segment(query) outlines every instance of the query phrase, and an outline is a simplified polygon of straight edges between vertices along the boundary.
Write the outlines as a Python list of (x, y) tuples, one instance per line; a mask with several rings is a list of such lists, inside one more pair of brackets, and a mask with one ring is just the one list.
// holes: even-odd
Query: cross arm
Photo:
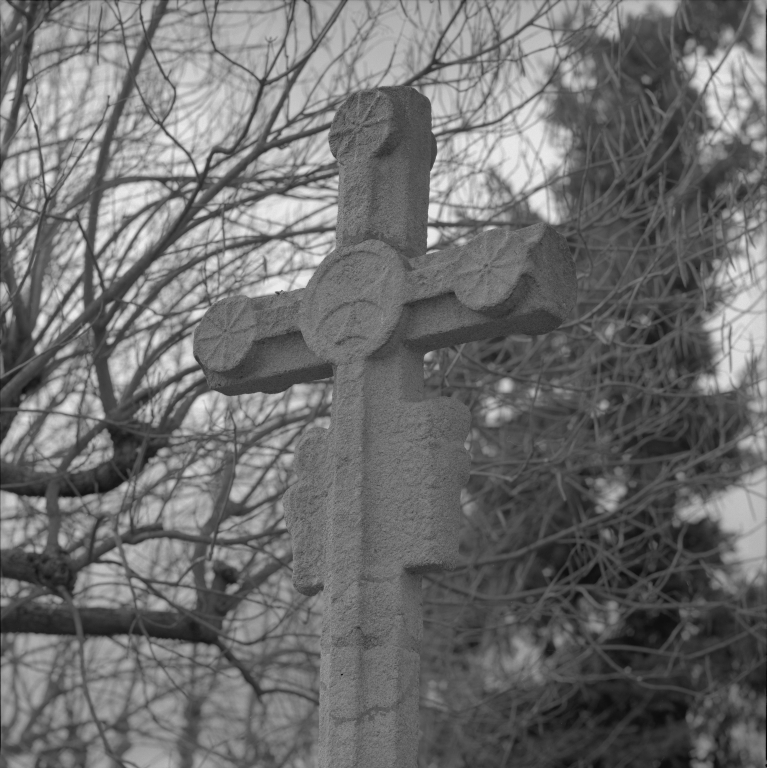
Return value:
[(409, 307), (409, 320), (403, 341), (410, 347), (424, 352), (446, 346), (513, 333), (532, 335), (547, 333), (562, 324), (572, 310), (576, 300), (576, 278), (574, 264), (565, 238), (548, 225), (541, 223), (519, 230), (496, 229), (479, 236), (467, 245), (448, 249), (413, 260), (413, 270), (408, 274), (407, 303)]
[[(544, 223), (518, 230), (497, 229), (484, 233), (466, 245), (412, 259), (405, 280), (403, 303), (409, 306), (402, 341), (411, 348), (423, 352), (455, 344), (514, 333), (535, 335), (549, 332), (562, 324), (572, 310), (576, 296), (575, 269), (566, 239)], [(306, 301), (304, 289), (283, 294), (259, 298), (234, 297), (220, 302), (209, 309), (194, 334), (194, 353), (212, 389), (231, 395), (258, 392), (280, 392), (296, 383), (312, 381), (333, 376), (332, 365), (311, 351), (300, 328), (301, 304)]]
[(314, 354), (305, 343), (298, 325), (298, 321), (303, 289), (273, 296), (250, 298), (240, 296), (226, 299), (212, 306), (206, 313), (194, 334), (194, 355), (204, 372), (211, 388), (226, 395), (234, 395), (257, 392), (273, 393), (282, 391), (297, 383), (307, 382), (332, 376), (332, 366)]

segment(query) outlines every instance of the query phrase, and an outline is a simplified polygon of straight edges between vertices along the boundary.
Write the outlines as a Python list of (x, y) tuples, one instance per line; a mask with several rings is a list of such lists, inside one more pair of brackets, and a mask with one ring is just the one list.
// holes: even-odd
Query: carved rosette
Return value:
[(538, 284), (544, 284), (550, 276), (563, 270), (567, 271), (567, 280), (553, 280), (554, 286), (560, 283), (575, 286), (574, 271), (566, 240), (548, 225), (541, 223), (518, 230), (496, 229), (485, 233), (474, 240), (463, 250), (450, 283), (459, 301), (472, 310), (495, 316), (503, 316), (514, 309), (518, 296), (515, 292), (522, 287), (525, 280)]
[(241, 364), (257, 337), (257, 324), (248, 298), (240, 296), (223, 300), (210, 308), (195, 331), (193, 345), (194, 356), (204, 369), (218, 373), (226, 373), (234, 370)]
[(335, 115), (329, 135), (329, 143), (332, 154), (342, 163), (349, 161), (354, 162), (364, 157), (381, 156), (390, 152), (398, 145), (400, 137), (397, 128), (394, 103), (391, 97), (381, 90), (366, 90), (354, 94), (346, 100)]
[(323, 588), (325, 579), (326, 539), (328, 520), (328, 499), (332, 478), (332, 466), (328, 448), (331, 433), (327, 429), (316, 427), (307, 431), (300, 440), (296, 449), (294, 468), (299, 479), (283, 496), (286, 523), (293, 543), (293, 583), (298, 591), (306, 595), (314, 595)]

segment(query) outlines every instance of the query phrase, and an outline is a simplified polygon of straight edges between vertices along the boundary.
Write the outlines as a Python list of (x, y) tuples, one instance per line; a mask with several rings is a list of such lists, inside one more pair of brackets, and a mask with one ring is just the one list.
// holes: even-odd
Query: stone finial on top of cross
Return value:
[(393, 87), (361, 91), (348, 97), (334, 116), (329, 135), (329, 143), (332, 152), (339, 162), (339, 208), (336, 234), (337, 248), (344, 248), (369, 240), (378, 240), (393, 247), (403, 256), (413, 258), (422, 255), (426, 250), (429, 174), (436, 155), (436, 142), (431, 130), (431, 113), (429, 100), (412, 88)]

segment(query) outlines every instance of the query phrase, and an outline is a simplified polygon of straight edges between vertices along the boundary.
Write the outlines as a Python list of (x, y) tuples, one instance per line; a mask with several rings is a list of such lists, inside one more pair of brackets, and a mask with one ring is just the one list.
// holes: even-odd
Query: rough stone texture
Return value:
[(329, 141), (331, 150), (339, 162), (341, 175), (337, 229), (337, 244), (339, 248), (352, 246), (373, 239), (389, 244), (406, 257), (418, 257), (426, 251), (426, 227), (429, 193), (428, 176), (436, 155), (436, 143), (431, 132), (431, 113), (429, 100), (411, 88), (396, 87), (368, 90), (352, 94), (338, 110), (330, 130)]
[(321, 667), (319, 765), (323, 768), (415, 768), (418, 739), (419, 654), (422, 631), (421, 573), (457, 564), (460, 490), (468, 477), (468, 458), (463, 445), (471, 421), (467, 407), (452, 399), (423, 400), (423, 353), (440, 347), (508, 333), (542, 334), (560, 326), (575, 302), (575, 271), (565, 240), (544, 223), (516, 231), (493, 230), (462, 246), (425, 256), (429, 173), (436, 154), (428, 100), (409, 87), (369, 90), (351, 95), (336, 114), (328, 139), (340, 169), (337, 249), (324, 260), (305, 289), (274, 297), (226, 299), (209, 310), (195, 333), (194, 350), (212, 388), (227, 394), (282, 391), (295, 383), (335, 376), (331, 429), (308, 429), (296, 449), (295, 466), (299, 478), (285, 496), (284, 506), (294, 548), (294, 586), (303, 594), (325, 593)]

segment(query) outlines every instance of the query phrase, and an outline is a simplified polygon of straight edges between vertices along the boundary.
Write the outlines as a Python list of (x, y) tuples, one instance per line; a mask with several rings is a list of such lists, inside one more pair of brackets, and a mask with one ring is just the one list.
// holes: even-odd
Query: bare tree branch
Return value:
[[(155, 611), (139, 611), (132, 609), (115, 609), (91, 607), (78, 609), (82, 623), (83, 633), (89, 637), (110, 637), (122, 635), (144, 636), (148, 638), (214, 645), (219, 644), (219, 634), (212, 628), (196, 621), (192, 617), (171, 612)], [(65, 607), (31, 605), (14, 607), (3, 606), (2, 633), (27, 633), (53, 635), (76, 636), (77, 632), (74, 619), (70, 610)]]

